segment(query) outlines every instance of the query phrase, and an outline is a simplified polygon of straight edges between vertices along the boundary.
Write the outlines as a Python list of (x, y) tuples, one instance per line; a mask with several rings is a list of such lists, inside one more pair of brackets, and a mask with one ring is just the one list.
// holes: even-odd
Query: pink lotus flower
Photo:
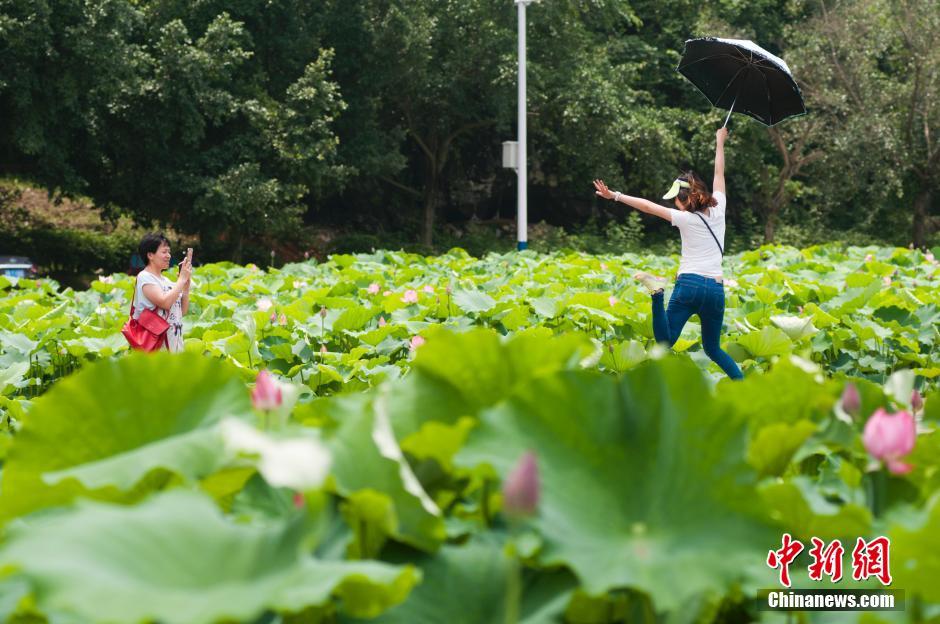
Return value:
[(378, 293), (380, 289), (380, 287), (378, 283), (374, 282), (369, 285), (366, 292), (373, 295)]
[(608, 303), (611, 307), (615, 306), (618, 302), (617, 298), (611, 295), (608, 299)]
[(873, 255), (869, 253), (869, 254), (866, 255), (864, 260), (866, 263), (872, 261), (873, 259)]
[(841, 399), (842, 409), (847, 413), (854, 416), (858, 414), (861, 406), (861, 401), (859, 392), (856, 386), (851, 382), (846, 384)]
[(503, 484), (503, 507), (507, 515), (518, 518), (529, 516), (536, 512), (540, 494), (540, 482), (536, 454), (528, 450), (520, 459)]
[(876, 460), (885, 462), (889, 470), (895, 474), (903, 474), (909, 472), (912, 466), (900, 460), (914, 449), (916, 435), (916, 425), (913, 417), (908, 411), (900, 411), (894, 414), (887, 413), (883, 408), (879, 408), (869, 418), (863, 430), (863, 442), (866, 449)]
[(259, 311), (265, 312), (273, 307), (273, 303), (270, 299), (266, 298), (262, 298), (257, 301), (256, 306)]
[(602, 271), (606, 271), (608, 267), (607, 267), (606, 263), (601, 262), (599, 266)]
[(893, 283), (890, 276), (884, 276), (883, 278), (883, 282), (884, 286), (889, 286)]
[(418, 303), (418, 295), (415, 290), (409, 289), (404, 294), (400, 301), (407, 303)]
[(378, 325), (380, 327), (385, 327), (386, 323), (386, 321), (384, 317), (380, 316), (379, 318)]
[(738, 283), (736, 280), (732, 279), (727, 279), (725, 280), (724, 281), (724, 285), (730, 288), (734, 288), (738, 287)]
[(261, 370), (257, 376), (255, 386), (251, 393), (252, 403), (256, 409), (267, 411), (272, 410), (278, 407), (282, 404), (282, 396), (281, 389), (272, 375), (265, 370)]
[(412, 352), (417, 350), (420, 347), (426, 343), (426, 339), (419, 335), (415, 335), (410, 339), (409, 347)]
[(281, 313), (278, 319), (278, 321), (279, 325), (284, 326), (288, 325), (288, 320), (285, 313)]
[(383, 296), (387, 296), (386, 297), (392, 294), (392, 291), (388, 290), (387, 290), (383, 292)]
[(931, 251), (927, 251), (925, 254), (925, 258), (929, 263), (934, 264), (937, 262), (934, 255)]
[(435, 292), (433, 287), (430, 285), (426, 285), (423, 287), (423, 291), (427, 293), (432, 294)]

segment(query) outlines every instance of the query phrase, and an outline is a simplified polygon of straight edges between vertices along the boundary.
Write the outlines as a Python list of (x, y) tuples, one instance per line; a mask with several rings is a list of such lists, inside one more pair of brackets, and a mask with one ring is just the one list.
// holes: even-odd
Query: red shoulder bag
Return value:
[(148, 352), (156, 351), (168, 344), (167, 332), (169, 328), (169, 323), (153, 311), (149, 309), (144, 309), (138, 319), (134, 319), (134, 307), (132, 298), (130, 316), (121, 331), (132, 349)]

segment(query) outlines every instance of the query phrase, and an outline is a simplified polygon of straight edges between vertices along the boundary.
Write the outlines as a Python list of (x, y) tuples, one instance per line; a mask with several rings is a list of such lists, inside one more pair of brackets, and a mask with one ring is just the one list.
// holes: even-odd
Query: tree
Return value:
[(940, 15), (935, 0), (905, 0), (897, 2), (882, 0), (821, 0), (817, 6), (818, 14), (797, 32), (799, 52), (803, 59), (802, 73), (808, 95), (826, 121), (826, 131), (833, 135), (832, 148), (818, 177), (842, 192), (841, 199), (870, 207), (882, 196), (887, 204), (889, 191), (900, 197), (913, 196), (909, 213), (910, 241), (921, 247), (938, 225), (934, 200), (940, 186), (940, 157), (940, 108), (935, 103), (940, 87), (940, 56), (933, 42), (940, 29)]
[[(330, 80), (331, 52), (312, 45), (305, 24), (314, 18), (302, 2), (240, 2), (242, 22), (223, 11), (206, 11), (204, 3), (54, 0), (32, 7), (20, 2), (0, 22), (8, 45), (0, 47), (17, 73), (0, 73), (0, 112), (8, 121), (2, 136), (5, 160), (52, 188), (89, 195), (99, 204), (130, 213), (141, 223), (159, 222), (202, 235), (204, 243), (239, 260), (244, 236), (279, 235), (299, 224), (304, 198), (316, 195), (328, 182), (341, 182), (347, 171), (335, 162), (337, 139), (331, 126), (344, 107), (336, 84)], [(291, 25), (275, 37), (270, 26), (275, 22)], [(286, 42), (292, 35), (296, 49)], [(259, 30), (255, 38), (248, 25)]]

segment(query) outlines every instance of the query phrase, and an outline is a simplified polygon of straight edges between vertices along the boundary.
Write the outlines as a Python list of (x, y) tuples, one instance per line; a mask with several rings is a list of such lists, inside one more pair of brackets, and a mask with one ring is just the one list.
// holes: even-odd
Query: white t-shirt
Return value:
[[(716, 241), (704, 223), (695, 213), (672, 209), (670, 222), (681, 231), (682, 251), (678, 274), (697, 274), (709, 277), (722, 277), (722, 254)], [(716, 191), (713, 195), (718, 205), (707, 209), (709, 214), (699, 213), (708, 224), (723, 249), (725, 232), (726, 195)]]
[(153, 284), (161, 288), (163, 294), (168, 292), (176, 285), (167, 278), (162, 276), (159, 277), (143, 269), (138, 275), (134, 303), (134, 318), (138, 318), (144, 309), (149, 309), (154, 311), (169, 323), (169, 328), (167, 332), (169, 352), (181, 352), (183, 348), (183, 335), (181, 295), (168, 311), (159, 308), (148, 299), (142, 289), (147, 284)]

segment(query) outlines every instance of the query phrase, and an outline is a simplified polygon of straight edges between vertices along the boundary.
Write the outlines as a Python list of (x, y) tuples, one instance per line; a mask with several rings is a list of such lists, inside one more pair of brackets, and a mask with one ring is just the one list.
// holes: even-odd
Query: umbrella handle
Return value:
[(736, 95), (729, 110), (728, 114), (722, 127), (726, 127), (727, 125), (734, 108), (734, 104), (736, 103), (736, 99), (737, 95)]

